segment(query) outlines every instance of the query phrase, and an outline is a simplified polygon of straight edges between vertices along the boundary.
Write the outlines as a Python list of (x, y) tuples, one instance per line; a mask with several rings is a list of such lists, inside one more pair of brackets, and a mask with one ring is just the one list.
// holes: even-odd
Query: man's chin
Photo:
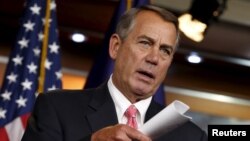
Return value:
[(151, 97), (152, 93), (152, 89), (149, 89), (149, 87), (139, 87), (135, 89), (135, 94), (139, 97), (143, 97), (141, 98), (148, 97), (150, 95)]
[(153, 87), (154, 89), (153, 85), (154, 87), (154, 83), (147, 83), (143, 81), (137, 80), (138, 81), (133, 81), (131, 84), (133, 90), (136, 95), (144, 97), (142, 96), (146, 96), (152, 94), (153, 90), (154, 91)]

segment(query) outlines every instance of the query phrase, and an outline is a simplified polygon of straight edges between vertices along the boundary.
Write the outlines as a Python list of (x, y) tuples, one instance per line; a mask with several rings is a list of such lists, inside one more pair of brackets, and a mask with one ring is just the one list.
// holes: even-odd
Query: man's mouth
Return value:
[(151, 79), (155, 79), (155, 75), (154, 77), (153, 73), (147, 71), (141, 70), (139, 70), (138, 73), (145, 76), (150, 78)]

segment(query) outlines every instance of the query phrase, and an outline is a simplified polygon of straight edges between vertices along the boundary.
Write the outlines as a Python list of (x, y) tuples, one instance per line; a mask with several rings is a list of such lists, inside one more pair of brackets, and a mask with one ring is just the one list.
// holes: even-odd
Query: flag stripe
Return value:
[(17, 141), (21, 140), (21, 138), (24, 132), (24, 128), (21, 120), (19, 117), (15, 119), (10, 123), (5, 126), (5, 128), (9, 138), (9, 141)]
[(30, 115), (30, 113), (26, 113), (28, 114), (25, 114), (20, 117), (24, 128), (25, 127), (26, 127), (28, 120), (28, 119)]
[(0, 135), (1, 139), (0, 137), (1, 141), (9, 141), (9, 139), (6, 131), (5, 128), (0, 128)]

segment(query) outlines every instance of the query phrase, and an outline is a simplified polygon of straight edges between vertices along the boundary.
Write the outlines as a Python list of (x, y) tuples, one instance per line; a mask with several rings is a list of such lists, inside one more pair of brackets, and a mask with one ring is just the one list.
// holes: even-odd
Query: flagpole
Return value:
[(40, 69), (40, 75), (39, 80), (38, 93), (41, 93), (44, 89), (45, 73), (46, 73), (45, 70), (45, 64), (47, 53), (48, 44), (48, 40), (49, 36), (48, 38), (49, 27), (50, 11), (50, 0), (47, 0), (46, 12), (45, 21), (44, 32), (44, 36), (42, 50), (41, 60)]
[(132, 0), (127, 0), (127, 6), (126, 10), (127, 10), (131, 9), (132, 5)]

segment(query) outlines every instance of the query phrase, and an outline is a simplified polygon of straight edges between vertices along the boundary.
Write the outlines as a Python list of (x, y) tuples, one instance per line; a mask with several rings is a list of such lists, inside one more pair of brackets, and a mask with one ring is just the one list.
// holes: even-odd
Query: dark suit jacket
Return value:
[[(108, 90), (107, 83), (95, 89), (84, 90), (73, 90), (53, 91), (48, 94), (43, 94), (38, 97), (32, 114), (28, 121), (28, 124), (26, 130), (22, 139), (22, 141), (86, 141), (90, 140), (91, 134), (100, 129), (104, 127), (117, 124), (118, 122), (114, 104)], [(192, 123), (190, 121), (177, 129), (158, 139), (160, 141), (203, 141), (207, 140), (207, 136), (202, 130)], [(152, 117), (165, 107), (163, 107), (156, 103), (156, 102), (152, 101), (146, 114), (146, 121)]]

